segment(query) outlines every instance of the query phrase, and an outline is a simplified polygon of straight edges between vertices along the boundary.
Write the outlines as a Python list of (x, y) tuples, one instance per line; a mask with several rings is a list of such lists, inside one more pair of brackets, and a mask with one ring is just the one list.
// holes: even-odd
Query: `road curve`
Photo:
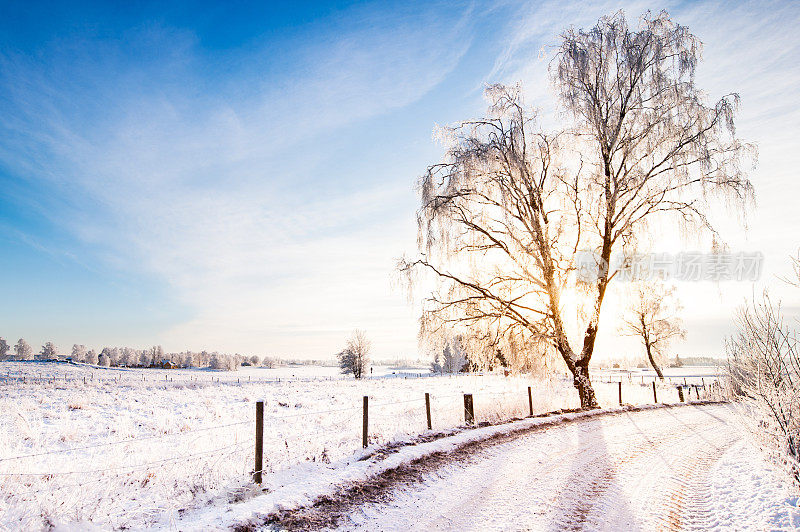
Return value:
[(481, 449), (463, 460), (421, 471), (421, 480), (392, 490), (382, 501), (357, 506), (338, 525), (347, 530), (655, 530), (774, 529), (800, 525), (800, 518), (787, 506), (785, 486), (745, 438), (740, 420), (729, 405), (699, 405), (616, 414), (555, 426)]

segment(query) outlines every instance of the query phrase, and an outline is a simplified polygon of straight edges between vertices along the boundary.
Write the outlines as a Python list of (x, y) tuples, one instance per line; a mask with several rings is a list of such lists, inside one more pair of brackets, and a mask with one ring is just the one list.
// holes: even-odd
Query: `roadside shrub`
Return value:
[(800, 484), (800, 357), (798, 341), (798, 330), (786, 324), (780, 306), (773, 304), (766, 291), (760, 301), (755, 301), (739, 310), (736, 317), (737, 333), (727, 341), (726, 349), (728, 357), (727, 370), (728, 392), (732, 398), (739, 399), (745, 403), (746, 410), (757, 425), (757, 431), (766, 441), (773, 455), (780, 464), (787, 468), (796, 481)]

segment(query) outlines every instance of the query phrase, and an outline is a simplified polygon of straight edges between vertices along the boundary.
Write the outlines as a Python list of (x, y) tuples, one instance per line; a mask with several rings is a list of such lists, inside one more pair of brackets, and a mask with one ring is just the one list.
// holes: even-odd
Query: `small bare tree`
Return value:
[[(612, 251), (632, 252), (652, 221), (669, 219), (714, 232), (706, 214), (707, 200), (718, 194), (742, 204), (752, 196), (751, 184), (739, 168), (747, 147), (734, 136), (734, 113), (739, 97), (732, 93), (710, 106), (694, 81), (694, 69), (700, 57), (700, 42), (686, 28), (673, 22), (665, 13), (642, 16), (638, 29), (630, 29), (622, 13), (603, 18), (590, 31), (571, 29), (564, 33), (552, 73), (555, 89), (572, 122), (564, 131), (548, 134), (535, 128), (535, 114), (523, 104), (519, 89), (493, 85), (486, 91), (490, 104), (487, 118), (463, 122), (442, 130), (447, 149), (443, 162), (429, 167), (420, 182), (421, 206), (418, 216), (420, 257), (399, 263), (413, 284), (418, 271), (439, 283), (423, 303), (421, 336), (462, 334), (484, 345), (485, 353), (552, 350), (560, 356), (572, 374), (582, 408), (598, 407), (589, 372), (606, 291), (616, 273), (609, 268)], [(599, 264), (595, 277), (584, 284), (574, 280), (579, 250), (591, 250)]]
[(342, 373), (347, 374), (351, 374), (357, 379), (363, 378), (369, 363), (369, 354), (371, 347), (371, 342), (368, 340), (365, 332), (357, 329), (353, 331), (352, 336), (348, 339), (346, 348), (337, 355)]
[(678, 316), (680, 307), (674, 294), (674, 287), (667, 287), (662, 282), (654, 280), (645, 282), (638, 282), (632, 288), (631, 306), (623, 319), (622, 333), (640, 337), (644, 346), (647, 359), (659, 378), (663, 381), (664, 377), (659, 364), (672, 340), (685, 338), (686, 333)]

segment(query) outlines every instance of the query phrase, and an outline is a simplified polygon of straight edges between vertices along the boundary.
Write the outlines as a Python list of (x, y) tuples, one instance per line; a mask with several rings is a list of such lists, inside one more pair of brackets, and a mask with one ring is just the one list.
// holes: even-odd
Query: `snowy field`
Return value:
[[(413, 377), (424, 370), (376, 368), (374, 377), (359, 382), (338, 376), (336, 368), (246, 368), (239, 372), (121, 369), (50, 363), (2, 362), (0, 366), (2, 425), (0, 432), (0, 528), (37, 529), (66, 524), (94, 525), (103, 528), (136, 528), (173, 525), (186, 512), (249, 498), (254, 494), (250, 478), (253, 467), (255, 401), (265, 400), (264, 486), (306, 481), (331, 461), (351, 456), (361, 450), (362, 396), (370, 396), (370, 446), (375, 446), (426, 431), (424, 393), (430, 393), (434, 431), (463, 425), (463, 393), (474, 393), (476, 420), (495, 422), (528, 415), (528, 385), (532, 388), (533, 412), (537, 413), (579, 406), (570, 379), (535, 380), (497, 375)], [(618, 384), (601, 382), (622, 380), (624, 402), (632, 404), (653, 403), (652, 380), (637, 373), (621, 377), (606, 373), (597, 376), (596, 392), (603, 407), (618, 404)], [(675, 386), (658, 384), (659, 401), (677, 402)]]

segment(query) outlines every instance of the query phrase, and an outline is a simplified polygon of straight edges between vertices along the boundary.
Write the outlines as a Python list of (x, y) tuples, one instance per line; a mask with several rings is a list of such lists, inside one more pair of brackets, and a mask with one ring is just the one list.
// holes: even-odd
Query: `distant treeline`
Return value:
[[(724, 359), (706, 356), (676, 356), (663, 362), (665, 366), (673, 368), (687, 366), (716, 366), (723, 363)], [(642, 369), (649, 367), (646, 361), (640, 359), (628, 357), (629, 358), (612, 358), (597, 365), (598, 368), (630, 368), (634, 367)]]
[(38, 360), (71, 359), (71, 361), (111, 367), (144, 367), (177, 368), (208, 367), (212, 369), (235, 370), (242, 366), (276, 367), (278, 360), (268, 357), (250, 356), (203, 351), (198, 352), (186, 351), (178, 353), (165, 353), (161, 346), (153, 346), (148, 349), (136, 349), (128, 347), (105, 347), (98, 353), (93, 349), (87, 349), (85, 345), (74, 344), (69, 356), (59, 355), (56, 347), (51, 341), (44, 344), (39, 352), (35, 352), (25, 340), (21, 338), (12, 348), (4, 339), (0, 337), (0, 360)]
[(669, 365), (670, 367), (693, 366), (715, 366), (724, 362), (724, 359), (719, 358), (698, 356), (692, 357), (676, 357), (676, 359), (671, 361)]

